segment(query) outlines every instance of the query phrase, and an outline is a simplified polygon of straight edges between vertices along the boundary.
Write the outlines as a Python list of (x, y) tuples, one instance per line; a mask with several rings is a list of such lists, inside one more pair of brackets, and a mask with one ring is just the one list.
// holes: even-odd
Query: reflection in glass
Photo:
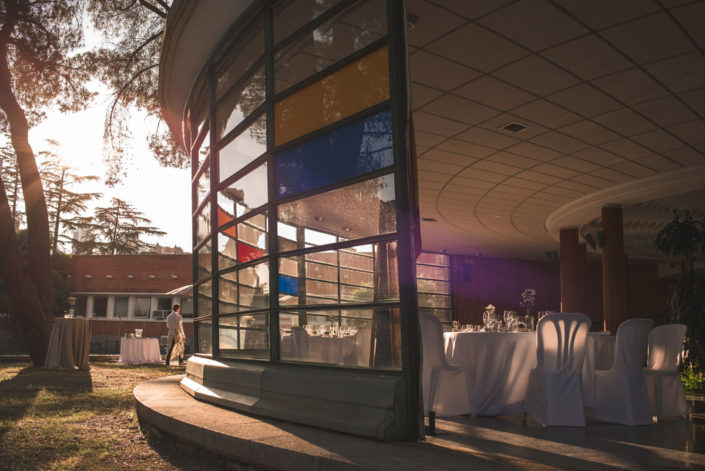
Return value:
[(196, 206), (200, 205), (210, 192), (210, 166), (208, 162), (205, 163), (205, 168), (198, 177), (195, 190), (197, 198), (196, 202)]
[(209, 241), (201, 247), (195, 251), (197, 262), (197, 281), (212, 273), (212, 265), (211, 242)]
[(266, 113), (256, 120), (246, 129), (232, 141), (220, 150), (219, 155), (219, 181), (222, 182), (264, 153), (266, 150)]
[(197, 313), (198, 317), (208, 316), (212, 316), (212, 282), (213, 281), (209, 280), (199, 285), (198, 284), (197, 293), (198, 299), (197, 303), (198, 307), (198, 311)]
[(219, 225), (224, 224), (237, 217), (243, 216), (250, 211), (264, 205), (268, 200), (268, 191), (267, 164), (265, 163), (251, 172), (231, 184), (227, 187), (219, 191), (217, 196), (218, 202), (218, 207)]
[[(313, 246), (393, 232), (396, 230), (396, 212), (393, 174), (376, 178), (280, 205), (278, 209), (278, 217), (280, 222), (288, 224), (292, 227), (305, 227), (304, 238), (305, 246)], [(346, 208), (342, 212), (339, 208)]]
[(396, 268), (396, 242), (371, 244), (342, 249), (311, 253), (301, 256), (281, 257), (279, 261), (279, 302), (283, 305), (306, 305), (364, 303), (399, 300)]
[(248, 70), (264, 52), (264, 24), (260, 21), (250, 25), (243, 35), (238, 38), (234, 47), (224, 53), (225, 61), (218, 65), (216, 84), (216, 100), (220, 99), (227, 90), (242, 76), (243, 72)]
[(232, 313), (241, 311), (267, 308), (269, 305), (269, 276), (268, 261), (247, 267), (231, 272), (221, 274), (220, 280), (219, 293), (221, 299), (220, 309), (220, 313)]
[(314, 19), (341, 0), (287, 0), (278, 3), (275, 9), (274, 18), (274, 42), (278, 42)]
[(210, 132), (209, 130), (205, 137), (201, 143), (197, 152), (198, 160), (198, 165), (200, 169), (201, 164), (208, 156), (210, 148)]
[(206, 354), (212, 354), (212, 322), (209, 320), (205, 321), (197, 321), (198, 343), (198, 352)]
[(356, 309), (315, 311), (311, 310), (283, 311), (280, 315), (280, 356), (282, 360), (363, 367), (374, 367), (384, 369), (399, 369), (401, 365), (401, 349), (399, 313), (398, 309)]
[(197, 236), (196, 245), (206, 238), (210, 233), (211, 227), (210, 220), (211, 214), (210, 207), (210, 203), (207, 203), (200, 212), (197, 217)]
[(389, 98), (389, 83), (387, 46), (373, 52), (280, 100), (275, 105), (275, 145), (279, 146), (292, 140), (383, 102)]
[(225, 269), (234, 266), (239, 263), (246, 263), (262, 257), (267, 254), (267, 211), (256, 215), (234, 226), (221, 230), (218, 236), (219, 269)]
[(365, 47), (386, 34), (386, 3), (378, 0), (368, 0), (355, 3), (348, 8), (314, 30), (308, 32), (291, 44), (287, 46), (275, 55), (275, 92), (278, 93)]
[(267, 313), (255, 314), (223, 317), (219, 319), (219, 344), (220, 354), (224, 356), (228, 356), (252, 358), (269, 358), (268, 314)]
[(432, 313), (442, 321), (452, 321), (450, 289), (450, 279), (449, 256), (442, 254), (430, 253), (424, 252), (417, 257), (416, 267), (418, 294), (418, 305), (420, 310)]
[(216, 138), (219, 140), (238, 125), (258, 107), (263, 103), (265, 96), (265, 81), (264, 68), (260, 68), (251, 75), (243, 84), (229, 92), (223, 101), (216, 110)]
[(348, 125), (279, 153), (276, 157), (276, 183), (278, 196), (287, 196), (313, 189), (393, 165), (392, 130), (390, 111), (384, 111), (377, 114)]

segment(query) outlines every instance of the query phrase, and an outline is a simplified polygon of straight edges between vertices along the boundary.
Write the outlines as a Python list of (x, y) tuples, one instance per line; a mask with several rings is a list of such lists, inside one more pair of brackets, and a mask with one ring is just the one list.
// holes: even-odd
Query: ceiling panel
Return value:
[(544, 0), (529, 0), (521, 2), (516, 2), (479, 20), (478, 23), (498, 32), (504, 36), (535, 51), (539, 51), (588, 33), (586, 29), (567, 15)]
[[(451, 253), (482, 253), (494, 256), (545, 259), (545, 252), (559, 248), (546, 231), (546, 218), (565, 204), (575, 204), (576, 199), (666, 173), (705, 163), (705, 56), (694, 48), (703, 40), (705, 2), (683, 3), (676, 0), (662, 0), (663, 9), (653, 0), (552, 0), (523, 0), (495, 2), (491, 0), (415, 0), (407, 3), (410, 12), (419, 18), (410, 33), (413, 52), (410, 63), (417, 149), (423, 152), (418, 164), (421, 212), (439, 222), (422, 222), (422, 244), (425, 250), (447, 250)], [(527, 128), (513, 133), (503, 127), (516, 122)], [(672, 7), (673, 17), (664, 13)]]
[[(469, 24), (453, 31), (426, 47), (427, 50), (438, 55), (451, 59), (484, 72), (489, 72), (497, 68), (501, 67), (529, 54), (529, 51), (481, 26), (474, 24)], [(487, 54), (487, 50), (492, 50), (492, 54)]]

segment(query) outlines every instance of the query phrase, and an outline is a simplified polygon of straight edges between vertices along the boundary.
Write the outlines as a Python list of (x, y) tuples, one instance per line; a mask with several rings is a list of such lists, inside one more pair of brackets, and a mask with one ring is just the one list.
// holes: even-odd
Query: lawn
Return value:
[(159, 443), (156, 437), (148, 441), (141, 431), (137, 420), (132, 391), (136, 385), (152, 379), (182, 372), (184, 369), (171, 369), (161, 366), (131, 366), (114, 363), (92, 363), (88, 371), (64, 372), (33, 367), (29, 364), (17, 363), (0, 363), (0, 468), (10, 470), (157, 470), (200, 469), (206, 464), (170, 445)]

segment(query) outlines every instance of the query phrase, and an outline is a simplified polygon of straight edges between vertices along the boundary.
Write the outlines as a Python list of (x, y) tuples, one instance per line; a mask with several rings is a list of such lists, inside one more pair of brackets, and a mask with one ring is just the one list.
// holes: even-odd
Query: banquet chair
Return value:
[(585, 315), (578, 313), (552, 313), (542, 317), (537, 326), (537, 367), (530, 372), (524, 410), (542, 425), (557, 426), (585, 426), (582, 395), (581, 372), (586, 349), (587, 336), (592, 321)]
[(648, 335), (654, 324), (651, 319), (635, 318), (623, 322), (618, 328), (616, 336), (614, 361), (611, 370), (596, 370), (594, 380), (594, 395), (591, 406), (586, 409), (585, 414), (587, 418), (597, 421), (615, 423), (627, 425), (645, 425), (653, 423), (650, 407), (649, 398), (644, 379), (643, 370), (646, 354)]
[(463, 366), (449, 365), (444, 354), (442, 327), (440, 322), (432, 313), (419, 313), (419, 323), (421, 332), (422, 348), (422, 389), (424, 405), (424, 415), (428, 416), (431, 411), (437, 416), (451, 416), (469, 413), (470, 408), (469, 403), (470, 381), (469, 373)]
[(648, 353), (647, 366), (644, 370), (645, 380), (651, 406), (651, 415), (661, 418), (680, 417), (686, 415), (687, 409), (680, 374), (680, 363), (683, 344), (687, 328), (684, 324), (669, 324), (656, 327), (650, 333), (648, 339)]
[(294, 326), (290, 329), (292, 334), (294, 343), (293, 354), (293, 358), (301, 360), (306, 360), (309, 354), (309, 344), (308, 339), (309, 335), (303, 327)]

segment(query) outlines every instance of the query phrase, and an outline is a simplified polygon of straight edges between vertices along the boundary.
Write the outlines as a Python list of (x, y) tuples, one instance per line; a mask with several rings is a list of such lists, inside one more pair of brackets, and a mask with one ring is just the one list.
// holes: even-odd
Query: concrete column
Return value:
[(588, 302), (587, 295), (588, 297), (587, 284), (587, 254), (586, 245), (583, 243), (578, 245), (577, 268), (578, 281), (577, 288), (576, 312), (587, 314), (588, 306)]
[(86, 306), (86, 318), (91, 318), (93, 317), (94, 305), (94, 297), (93, 295), (89, 295), (88, 297), (87, 295)]
[(586, 312), (586, 303), (585, 291), (586, 274), (585, 276), (586, 264), (584, 261), (586, 256), (585, 247), (578, 244), (578, 228), (564, 228), (560, 230), (560, 278), (561, 312)]
[(130, 319), (134, 317), (135, 300), (135, 296), (129, 296), (128, 301), (128, 305), (127, 318)]
[(626, 267), (624, 249), (623, 228), (622, 207), (602, 207), (602, 229), (604, 233), (603, 260), (602, 266), (603, 270), (603, 308), (605, 329), (615, 333), (620, 323), (627, 318), (626, 305)]

